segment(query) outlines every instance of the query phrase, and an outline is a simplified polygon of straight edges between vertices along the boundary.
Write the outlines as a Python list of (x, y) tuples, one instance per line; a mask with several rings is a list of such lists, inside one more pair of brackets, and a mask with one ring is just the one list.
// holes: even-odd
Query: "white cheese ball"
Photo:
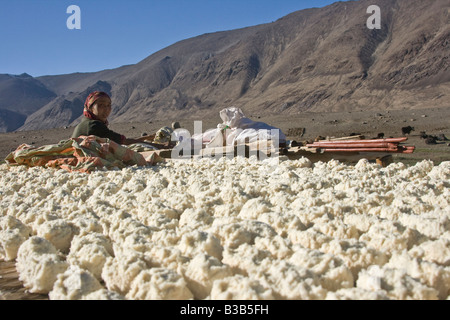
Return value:
[(37, 235), (49, 241), (54, 245), (56, 249), (64, 253), (68, 253), (70, 249), (71, 242), (74, 235), (74, 230), (71, 223), (63, 219), (58, 219), (49, 221), (43, 223), (37, 227)]
[(274, 300), (275, 298), (273, 291), (270, 286), (264, 280), (251, 278), (239, 274), (226, 278), (220, 280), (214, 281), (209, 298), (211, 300)]
[(155, 267), (163, 267), (167, 269), (178, 270), (183, 268), (185, 263), (189, 261), (189, 258), (185, 257), (179, 249), (175, 247), (171, 246), (165, 246), (151, 243), (147, 245), (147, 250), (141, 254), (146, 262), (148, 266)]
[(199, 209), (187, 208), (181, 215), (179, 221), (179, 226), (182, 227), (186, 226), (195, 229), (202, 228), (206, 228), (212, 224), (215, 219), (203, 209)]
[(256, 274), (261, 272), (261, 267), (265, 261), (267, 264), (271, 255), (268, 251), (259, 249), (253, 246), (247, 244), (243, 244), (236, 249), (232, 249), (225, 247), (223, 254), (223, 258), (222, 263), (229, 265), (231, 267), (235, 274), (238, 273), (244, 272), (248, 274)]
[(326, 290), (321, 286), (317, 275), (310, 270), (297, 265), (294, 265), (286, 261), (278, 260), (271, 263), (264, 261), (261, 265), (264, 272), (257, 275), (269, 283), (274, 292), (274, 296), (278, 299), (299, 300), (323, 300), (326, 296)]
[(9, 230), (0, 230), (0, 261), (14, 261), (17, 257), (18, 251), (20, 246), (26, 241), (28, 237), (23, 237), (20, 232), (15, 229)]
[(446, 266), (450, 266), (450, 240), (446, 239), (440, 239), (434, 240), (427, 241), (411, 249), (409, 252), (412, 256), (420, 258), (427, 261), (435, 263), (439, 265)]
[(130, 285), (130, 289), (126, 296), (127, 299), (136, 300), (186, 300), (193, 299), (193, 295), (187, 286), (186, 282), (182, 276), (172, 270), (163, 268), (153, 268), (141, 271), (134, 279)]
[(360, 270), (367, 268), (372, 265), (384, 265), (388, 260), (388, 256), (383, 251), (379, 251), (371, 247), (368, 247), (364, 242), (353, 239), (347, 240), (333, 240), (329, 243), (325, 243), (320, 249), (322, 251), (329, 254), (335, 255), (341, 258), (352, 273), (355, 280)]
[(390, 300), (385, 291), (383, 290), (375, 291), (367, 290), (359, 288), (345, 288), (347, 289), (342, 289), (335, 291), (330, 291), (327, 293), (326, 300), (363, 300), (368, 301), (368, 300), (372, 301), (377, 300)]
[(206, 254), (197, 254), (190, 262), (184, 274), (189, 288), (193, 294), (195, 299), (205, 299), (210, 293), (214, 282), (221, 279), (232, 276), (233, 274), (229, 266), (222, 264), (217, 258), (205, 255)]
[(1, 231), (5, 231), (14, 229), (18, 234), (25, 238), (27, 238), (31, 235), (32, 231), (32, 229), (23, 223), (18, 219), (10, 215), (7, 215), (3, 217), (0, 217), (0, 229)]
[(103, 288), (99, 282), (90, 272), (75, 266), (72, 266), (66, 270), (66, 272), (59, 274), (57, 280), (54, 285), (53, 290), (49, 294), (49, 298), (52, 300), (78, 300), (82, 299), (82, 297), (102, 289)]
[(360, 272), (356, 284), (358, 288), (371, 291), (384, 291), (389, 298), (399, 300), (438, 300), (438, 293), (436, 290), (425, 285), (416, 279), (411, 277), (402, 269), (381, 268), (378, 266), (372, 266), (367, 269)]
[(312, 250), (296, 246), (294, 250), (296, 252), (289, 258), (289, 262), (295, 265), (311, 270), (314, 274), (318, 276), (318, 281), (322, 287), (330, 291), (336, 291), (340, 289), (353, 287), (354, 282), (354, 278), (350, 270), (342, 259), (337, 256), (323, 253), (317, 250)]
[(19, 220), (12, 216), (8, 215), (0, 218), (0, 260), (8, 261), (12, 261), (16, 259), (19, 247), (29, 238), (32, 231), (32, 229), (25, 225)]
[(132, 282), (140, 272), (149, 268), (148, 262), (144, 259), (142, 255), (131, 251), (120, 252), (120, 250), (115, 250), (115, 258), (111, 257), (107, 258), (102, 271), (102, 277), (108, 290), (113, 291), (125, 296), (130, 289)]
[(239, 222), (227, 224), (217, 224), (212, 226), (211, 230), (221, 241), (222, 245), (234, 249), (238, 247), (243, 244), (248, 244), (252, 245), (257, 237), (265, 237), (272, 238), (277, 234), (270, 226), (265, 223), (257, 221), (245, 220)]
[(25, 287), (31, 292), (36, 293), (50, 293), (57, 278), (58, 274), (65, 272), (69, 265), (61, 258), (56, 249), (48, 240), (35, 236), (30, 238), (21, 245), (18, 252), (16, 267), (19, 274), (19, 279), (23, 282)]
[(86, 234), (95, 233), (103, 234), (103, 228), (99, 219), (94, 218), (96, 217), (84, 216), (79, 216), (78, 213), (75, 213), (75, 217), (71, 220), (75, 235), (82, 235)]
[(429, 287), (431, 287), (438, 291), (440, 300), (445, 299), (450, 293), (450, 267), (439, 265), (435, 263), (416, 257), (412, 249), (410, 252), (403, 251), (399, 253), (394, 253), (388, 263), (383, 267), (402, 270), (403, 271), (412, 278), (417, 279), (422, 283)]
[(114, 255), (113, 249), (110, 240), (101, 234), (96, 233), (94, 234), (86, 234), (82, 236), (75, 236), (72, 241), (70, 251), (67, 257), (67, 262), (72, 265), (76, 265), (83, 269), (87, 270), (93, 274), (99, 281), (101, 278), (102, 270), (107, 258)]
[(195, 230), (187, 230), (187, 232), (183, 234), (178, 244), (178, 247), (183, 254), (188, 257), (195, 257), (199, 253), (205, 253), (218, 259), (222, 261), (222, 256), (223, 248), (220, 242), (220, 240), (210, 233), (202, 232)]
[(102, 300), (125, 300), (127, 299), (123, 296), (117, 293), (103, 288), (103, 289), (98, 290), (90, 293), (81, 297), (81, 300), (93, 300), (97, 301)]

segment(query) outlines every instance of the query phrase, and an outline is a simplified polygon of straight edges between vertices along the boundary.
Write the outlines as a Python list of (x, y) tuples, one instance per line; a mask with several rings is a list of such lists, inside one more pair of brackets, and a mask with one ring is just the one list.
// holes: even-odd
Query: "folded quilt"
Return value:
[(8, 155), (5, 160), (8, 165), (24, 165), (32, 167), (41, 166), (52, 168), (63, 169), (71, 172), (75, 171), (89, 173), (95, 170), (104, 168), (108, 169), (117, 168), (122, 168), (135, 165), (140, 166), (145, 166), (148, 164), (142, 155), (111, 140), (94, 136), (83, 136), (61, 141), (57, 144), (38, 147), (25, 144), (21, 145), (13, 152)]

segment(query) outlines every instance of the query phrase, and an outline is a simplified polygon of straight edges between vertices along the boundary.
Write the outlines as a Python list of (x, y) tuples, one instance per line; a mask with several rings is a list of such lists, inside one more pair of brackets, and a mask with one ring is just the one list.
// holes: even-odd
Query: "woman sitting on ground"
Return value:
[(84, 117), (74, 130), (71, 138), (76, 138), (80, 136), (88, 136), (93, 135), (102, 138), (107, 138), (121, 145), (130, 145), (145, 142), (146, 136), (139, 139), (129, 139), (122, 135), (113, 131), (108, 128), (108, 118), (111, 113), (111, 99), (108, 94), (104, 92), (97, 91), (90, 94), (85, 101), (83, 113)]

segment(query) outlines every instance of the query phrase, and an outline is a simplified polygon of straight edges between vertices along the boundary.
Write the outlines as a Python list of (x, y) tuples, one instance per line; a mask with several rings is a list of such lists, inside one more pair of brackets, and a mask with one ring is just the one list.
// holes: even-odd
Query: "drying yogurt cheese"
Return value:
[(48, 240), (35, 236), (25, 241), (20, 247), (18, 251), (16, 266), (19, 275), (19, 279), (23, 282), (25, 287), (31, 292), (36, 293), (48, 293), (52, 290), (58, 274), (65, 272), (69, 266), (62, 258), (54, 246)]
[(99, 281), (88, 271), (75, 266), (72, 266), (63, 273), (58, 275), (58, 278), (54, 285), (53, 289), (49, 294), (49, 298), (52, 300), (123, 300), (126, 298), (116, 292), (112, 292), (103, 288)]
[(393, 269), (386, 267), (372, 266), (360, 273), (357, 282), (357, 287), (363, 289), (371, 291), (384, 291), (389, 298), (399, 300), (404, 300), (408, 299), (413, 300), (438, 300), (438, 292), (434, 289), (422, 284), (421, 282), (416, 279), (409, 276), (404, 270), (398, 269)]
[(103, 289), (98, 290), (82, 296), (80, 300), (96, 300), (94, 301), (103, 300), (125, 300), (127, 299), (123, 296), (117, 293), (103, 288)]
[(380, 290), (376, 291), (367, 290), (359, 288), (348, 288), (346, 289), (342, 289), (335, 291), (330, 291), (327, 293), (326, 300), (362, 300), (366, 301), (371, 300), (390, 300), (385, 291)]
[(218, 238), (213, 235), (209, 233), (203, 232), (196, 230), (192, 230), (188, 229), (187, 233), (184, 233), (179, 241), (178, 247), (183, 255), (189, 257), (193, 257), (200, 253), (205, 253), (218, 259), (222, 261), (222, 256), (223, 248)]
[(37, 226), (37, 235), (49, 241), (54, 245), (56, 249), (64, 253), (68, 253), (70, 248), (71, 242), (74, 235), (74, 230), (72, 225), (67, 221), (63, 219), (58, 219), (54, 220), (48, 221)]
[(31, 233), (31, 229), (25, 225), (19, 220), (9, 215), (4, 217), (0, 217), (0, 260), (9, 261), (14, 261), (17, 257), (18, 250), (22, 243), (26, 241), (29, 237)]
[(375, 249), (371, 247), (366, 246), (364, 242), (353, 239), (346, 240), (333, 240), (328, 243), (326, 243), (321, 247), (321, 251), (330, 254), (340, 257), (353, 274), (354, 278), (357, 278), (358, 273), (363, 269), (365, 269), (373, 265), (382, 265), (388, 262), (388, 258), (384, 252)]
[(204, 299), (210, 295), (212, 288), (214, 282), (221, 279), (232, 276), (233, 274), (229, 266), (222, 264), (219, 259), (203, 254), (198, 254), (190, 261), (184, 275), (186, 279), (188, 287), (193, 294), (195, 299)]
[(52, 300), (80, 300), (82, 297), (99, 290), (103, 288), (99, 282), (90, 272), (75, 266), (72, 266), (63, 273), (59, 274), (52, 291), (49, 294), (49, 298)]
[(185, 226), (189, 227), (193, 229), (206, 228), (212, 224), (214, 220), (213, 216), (209, 214), (203, 209), (199, 209), (187, 208), (180, 217), (179, 222), (179, 227), (183, 227)]
[(102, 278), (104, 281), (108, 290), (113, 291), (125, 296), (130, 289), (131, 283), (141, 271), (151, 268), (151, 265), (146, 261), (142, 255), (136, 252), (126, 251), (124, 252), (119, 249), (115, 249), (115, 258), (111, 257), (107, 258), (102, 271)]
[(439, 299), (446, 299), (450, 294), (450, 266), (444, 266), (428, 261), (416, 257), (414, 252), (409, 252), (403, 251), (399, 253), (394, 253), (388, 263), (384, 267), (401, 270), (411, 277), (418, 280), (423, 284), (436, 290), (439, 294)]
[[(305, 158), (291, 161), (284, 158), (263, 160), (238, 158), (230, 159), (197, 159), (185, 161), (169, 161), (150, 168), (133, 167), (82, 174), (50, 169), (0, 166), (0, 251), (4, 259), (13, 259), (17, 250), (17, 270), (28, 289), (52, 293), (50, 298), (73, 299), (269, 299), (447, 299), (450, 295), (450, 161), (435, 165), (429, 160), (410, 166), (396, 162), (385, 168), (362, 159), (354, 166), (335, 161), (313, 163)], [(96, 285), (83, 285), (84, 276)], [(81, 288), (91, 288), (80, 295)]]
[(78, 235), (82, 236), (86, 234), (94, 233), (103, 234), (103, 228), (100, 221), (94, 216), (88, 215), (81, 212), (75, 212), (70, 215), (74, 218), (70, 219), (72, 223), (72, 227), (73, 229), (74, 235)]
[(265, 251), (270, 253), (271, 257), (277, 259), (284, 259), (290, 257), (293, 253), (292, 247), (292, 243), (287, 239), (285, 239), (279, 235), (275, 235), (274, 237), (270, 239), (265, 237), (259, 237), (255, 238), (255, 242), (254, 244), (255, 248)]
[(353, 288), (354, 278), (350, 270), (342, 259), (334, 255), (324, 253), (317, 250), (312, 250), (304, 248), (300, 246), (295, 246), (293, 250), (294, 252), (290, 258), (289, 256), (289, 262), (307, 269), (311, 271), (318, 276), (319, 283), (324, 288), (330, 291), (336, 291), (345, 288)]
[(227, 224), (213, 224), (211, 231), (217, 235), (224, 245), (232, 249), (236, 248), (243, 244), (254, 244), (256, 237), (266, 237), (270, 239), (274, 237), (276, 234), (272, 227), (263, 222), (248, 220), (244, 220), (238, 222)]
[(187, 285), (183, 277), (174, 271), (169, 269), (159, 268), (153, 268), (141, 271), (135, 278), (130, 285), (130, 289), (126, 297), (133, 300), (188, 300), (193, 299), (193, 295), (187, 287)]
[[(152, 232), (157, 229), (147, 226), (138, 220), (124, 213), (119, 215), (113, 215), (108, 218), (112, 220), (110, 220), (104, 224), (105, 229), (108, 230), (108, 235), (112, 241), (119, 243), (124, 242), (128, 236), (137, 236), (145, 239), (151, 237)], [(111, 224), (106, 228), (106, 223)], [(105, 219), (101, 220), (104, 221)]]
[(22, 223), (21, 221), (10, 215), (7, 215), (3, 217), (0, 217), (0, 230), (6, 231), (7, 230), (13, 230), (17, 231), (17, 233), (23, 237), (29, 237), (32, 231), (31, 228)]
[(303, 267), (295, 265), (283, 260), (277, 260), (269, 264), (270, 259), (266, 259), (260, 266), (263, 272), (257, 274), (256, 278), (262, 279), (270, 285), (270, 287), (274, 292), (275, 299), (292, 300), (320, 300), (326, 298), (326, 290), (321, 286), (318, 275), (316, 275), (313, 271)]
[(179, 272), (180, 269), (184, 268), (184, 265), (189, 261), (188, 257), (182, 255), (181, 251), (177, 248), (172, 246), (163, 246), (158, 244), (150, 243), (146, 243), (145, 248), (146, 248), (142, 253), (142, 255), (148, 265), (152, 267), (159, 267), (173, 270)]
[(20, 233), (14, 230), (5, 230), (7, 231), (0, 230), (0, 261), (14, 261), (17, 257), (18, 250), (22, 243), (28, 239), (20, 235)]
[(90, 272), (96, 279), (101, 280), (101, 276), (104, 264), (106, 263), (106, 259), (114, 255), (113, 249), (110, 240), (101, 234), (95, 233), (87, 234), (81, 236), (75, 236), (72, 241), (71, 244), (70, 252), (67, 257), (67, 262), (71, 265), (77, 266)]
[(255, 279), (238, 274), (233, 276), (215, 281), (212, 286), (210, 297), (211, 300), (274, 300), (275, 297), (271, 288), (270, 285), (259, 279)]
[(450, 266), (450, 239), (439, 239), (437, 240), (432, 240), (424, 242), (417, 246), (416, 246), (410, 250), (410, 254), (414, 256), (414, 257), (418, 257), (426, 261), (428, 261), (444, 266)]

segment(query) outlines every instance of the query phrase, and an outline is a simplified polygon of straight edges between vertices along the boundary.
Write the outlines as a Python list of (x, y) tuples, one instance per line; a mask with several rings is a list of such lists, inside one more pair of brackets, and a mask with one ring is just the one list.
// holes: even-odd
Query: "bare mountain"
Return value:
[(6, 132), (15, 130), (23, 125), (27, 117), (38, 110), (56, 97), (55, 93), (49, 90), (39, 81), (27, 74), (15, 75), (10, 75), (4, 74), (0, 76), (0, 132)]
[(266, 115), (283, 113), (297, 115), (305, 111), (335, 111), (405, 109), (432, 107), (449, 107), (450, 90), (449, 54), (450, 50), (450, 6), (448, 0), (376, 0), (381, 10), (381, 29), (370, 30), (366, 25), (368, 7), (373, 4), (372, 0), (336, 2), (326, 7), (298, 11), (271, 23), (235, 30), (206, 34), (176, 43), (150, 56), (137, 64), (99, 72), (40, 77), (35, 79), (58, 96), (28, 118), (22, 130), (49, 128), (78, 123), (77, 111), (81, 116), (83, 100), (95, 85), (109, 85), (113, 100), (112, 122), (125, 122), (194, 117), (198, 119), (217, 114), (224, 107), (239, 106), (248, 114)]
[(111, 95), (111, 85), (106, 82), (99, 81), (94, 85), (89, 87), (80, 93), (71, 92), (65, 95), (60, 96), (55, 99), (28, 117), (20, 130), (36, 130), (54, 128), (56, 123), (58, 123), (58, 127), (68, 126), (75, 121), (80, 118), (83, 110), (86, 97), (93, 91), (104, 91)]

